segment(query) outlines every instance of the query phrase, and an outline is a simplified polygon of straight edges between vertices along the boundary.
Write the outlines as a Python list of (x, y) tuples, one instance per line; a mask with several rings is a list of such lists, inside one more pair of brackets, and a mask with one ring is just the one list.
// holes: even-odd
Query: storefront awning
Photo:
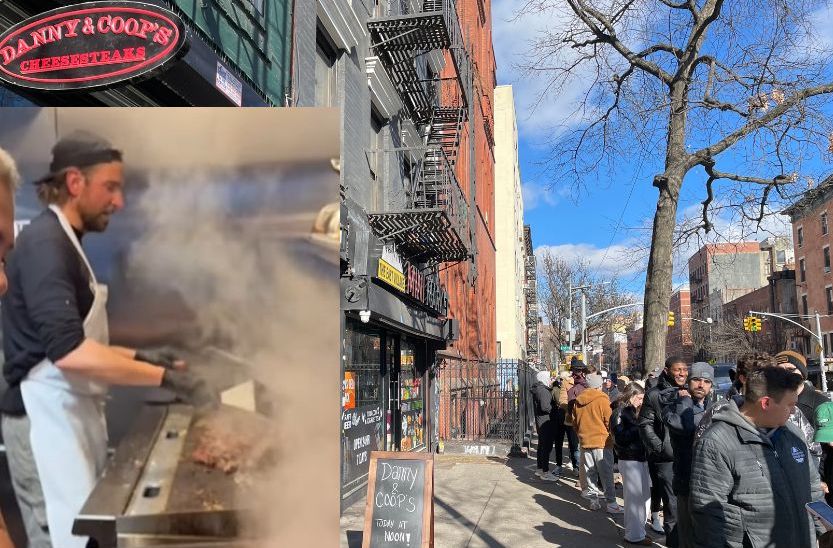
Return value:
[(427, 311), (411, 306), (393, 294), (373, 282), (368, 282), (367, 287), (367, 299), (361, 299), (353, 303), (342, 301), (342, 310), (358, 312), (364, 310), (371, 310), (370, 321), (382, 323), (413, 335), (440, 341), (445, 341), (445, 319), (440, 319), (431, 315)]

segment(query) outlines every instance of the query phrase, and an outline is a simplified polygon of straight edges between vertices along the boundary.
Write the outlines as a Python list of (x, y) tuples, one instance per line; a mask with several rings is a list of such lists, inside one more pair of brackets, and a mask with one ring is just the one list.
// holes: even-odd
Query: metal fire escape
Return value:
[[(416, 148), (404, 148), (382, 151), (404, 157), (405, 152), (417, 158), (410, 171), (410, 179), (405, 208), (393, 211), (369, 212), (368, 219), (371, 226), (381, 239), (395, 242), (402, 253), (419, 262), (434, 263), (467, 260), (472, 253), (468, 227), (468, 207), (455, 172), (462, 127), (467, 118), (468, 106), (467, 86), (471, 77), (471, 64), (463, 42), (454, 0), (422, 0), (417, 10), (413, 10), (413, 2), (402, 0), (389, 7), (390, 15), (369, 19), (368, 24), (373, 50), (385, 67), (403, 102), (405, 115), (422, 128), (423, 146)], [(421, 77), (418, 62), (426, 52), (449, 49), (456, 70), (454, 78)]]

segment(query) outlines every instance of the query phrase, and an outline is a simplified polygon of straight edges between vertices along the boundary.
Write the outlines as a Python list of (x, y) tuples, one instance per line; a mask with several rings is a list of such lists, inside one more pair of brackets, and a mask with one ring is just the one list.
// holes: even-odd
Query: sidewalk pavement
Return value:
[[(535, 460), (527, 458), (480, 457), (457, 455), (435, 455), (435, 544), (436, 548), (455, 547), (526, 547), (600, 548), (628, 546), (623, 543), (622, 515), (612, 516), (603, 511), (590, 511), (588, 501), (580, 497), (577, 476), (567, 475), (556, 482), (544, 482), (533, 475), (536, 468)], [(361, 531), (363, 527), (365, 503), (363, 499), (345, 511), (341, 519), (341, 547), (346, 548), (361, 547)], [(616, 486), (621, 504), (621, 485)], [(664, 540), (652, 533), (649, 538)]]

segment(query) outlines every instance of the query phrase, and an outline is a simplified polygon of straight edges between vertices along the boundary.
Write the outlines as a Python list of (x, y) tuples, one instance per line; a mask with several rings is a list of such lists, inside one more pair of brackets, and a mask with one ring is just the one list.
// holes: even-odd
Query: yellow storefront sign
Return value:
[(405, 275), (383, 260), (379, 259), (377, 277), (398, 290), (404, 292), (406, 287), (405, 282)]

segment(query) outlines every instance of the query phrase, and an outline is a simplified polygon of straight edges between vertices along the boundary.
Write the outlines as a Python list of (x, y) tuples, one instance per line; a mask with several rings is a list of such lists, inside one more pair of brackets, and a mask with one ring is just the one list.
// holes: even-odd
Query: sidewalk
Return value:
[[(455, 547), (529, 547), (600, 548), (625, 546), (622, 540), (622, 515), (612, 516), (603, 511), (590, 511), (586, 500), (579, 496), (577, 477), (568, 475), (557, 482), (543, 482), (533, 475), (536, 467), (534, 459), (465, 456), (461, 455), (437, 455), (435, 461), (435, 544), (436, 548)], [(341, 519), (341, 547), (360, 546), (365, 500), (361, 500), (345, 511)], [(616, 486), (621, 504), (621, 486)]]

